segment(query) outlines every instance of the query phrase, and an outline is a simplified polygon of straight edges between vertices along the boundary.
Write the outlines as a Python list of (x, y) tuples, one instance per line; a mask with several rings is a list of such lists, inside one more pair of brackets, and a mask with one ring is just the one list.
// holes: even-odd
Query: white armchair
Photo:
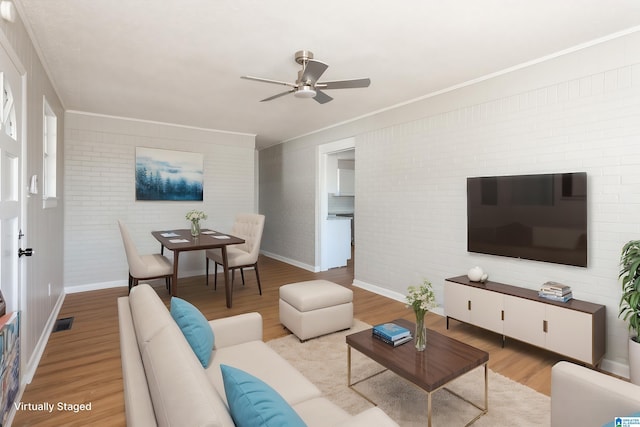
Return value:
[(630, 416), (640, 411), (640, 386), (570, 362), (562, 361), (552, 366), (551, 403), (551, 427), (580, 426), (601, 426), (614, 421), (614, 417)]

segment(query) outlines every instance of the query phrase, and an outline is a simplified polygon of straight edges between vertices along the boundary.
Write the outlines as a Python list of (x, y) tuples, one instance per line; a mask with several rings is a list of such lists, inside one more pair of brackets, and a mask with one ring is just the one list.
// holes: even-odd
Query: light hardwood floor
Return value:
[[(75, 317), (71, 330), (52, 333), (32, 383), (27, 386), (21, 400), (25, 403), (91, 403), (91, 411), (77, 413), (54, 410), (51, 414), (39, 411), (19, 411), (14, 418), (13, 426), (124, 426), (125, 422), (116, 299), (129, 293), (126, 287), (66, 295), (59, 318)], [(413, 312), (403, 304), (353, 286), (353, 265), (320, 273), (314, 273), (262, 256), (258, 262), (262, 281), (263, 295), (259, 296), (253, 270), (245, 272), (246, 286), (241, 285), (240, 276), (236, 277), (232, 309), (226, 309), (223, 286), (216, 291), (204, 285), (204, 276), (180, 279), (179, 296), (194, 304), (210, 319), (254, 311), (260, 312), (263, 317), (265, 341), (288, 334), (278, 320), (278, 288), (283, 284), (320, 278), (330, 280), (353, 289), (354, 295), (354, 316), (362, 321), (373, 324), (400, 318), (414, 319)], [(461, 340), (490, 353), (489, 366), (492, 370), (545, 394), (550, 395), (551, 366), (559, 360), (559, 356), (513, 340), (508, 340), (504, 349), (499, 335), (451, 320), (449, 331), (443, 317), (429, 312), (425, 320), (429, 327)], [(170, 298), (161, 280), (150, 282), (168, 306)]]

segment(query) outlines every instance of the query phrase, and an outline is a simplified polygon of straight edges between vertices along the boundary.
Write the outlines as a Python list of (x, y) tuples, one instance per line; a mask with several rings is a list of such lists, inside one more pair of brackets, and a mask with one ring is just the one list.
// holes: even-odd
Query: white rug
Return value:
[[(347, 347), (345, 341), (346, 335), (362, 330), (371, 326), (356, 320), (352, 329), (300, 343), (298, 339), (292, 335), (270, 341), (266, 343), (285, 358), (311, 381), (320, 388), (326, 397), (350, 413), (355, 414), (372, 406), (369, 402), (347, 387)], [(550, 398), (490, 370), (489, 371), (489, 411), (472, 425), (481, 427), (550, 426)], [(357, 389), (372, 399), (392, 418), (402, 426), (425, 426), (427, 419), (427, 397), (426, 392), (391, 372), (386, 372), (356, 385)], [(481, 411), (441, 388), (432, 395), (432, 420), (434, 426), (463, 426)], [(469, 400), (481, 406), (484, 402), (484, 368), (478, 368), (450, 383), (447, 387)], [(352, 375), (355, 382), (383, 369), (378, 364), (354, 350), (352, 354)]]

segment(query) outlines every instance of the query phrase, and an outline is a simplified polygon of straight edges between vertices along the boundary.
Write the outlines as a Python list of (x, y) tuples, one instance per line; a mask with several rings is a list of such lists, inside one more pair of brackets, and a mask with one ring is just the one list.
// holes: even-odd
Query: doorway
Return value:
[(20, 295), (22, 275), (20, 270), (19, 255), (20, 243), (24, 236), (22, 175), (23, 167), (23, 156), (26, 151), (24, 146), (22, 126), (22, 110), (23, 88), (22, 79), (13, 62), (4, 48), (0, 44), (0, 93), (2, 100), (0, 107), (0, 252), (0, 289), (4, 297), (7, 312), (20, 310)]
[(343, 171), (339, 171), (338, 163), (350, 162), (355, 166), (355, 138), (349, 138), (318, 146), (318, 164), (317, 168), (316, 221), (316, 271), (323, 271), (337, 267), (346, 266), (347, 261), (352, 258), (352, 233), (354, 220), (355, 180), (355, 171), (353, 165), (348, 172), (344, 166)]

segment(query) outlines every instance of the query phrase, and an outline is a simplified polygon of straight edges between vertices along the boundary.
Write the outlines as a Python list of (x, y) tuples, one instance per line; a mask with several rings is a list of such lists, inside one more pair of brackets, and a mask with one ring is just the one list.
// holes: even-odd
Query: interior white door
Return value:
[(0, 256), (0, 289), (5, 299), (7, 311), (14, 311), (19, 310), (20, 279), (19, 258), (20, 241), (23, 236), (21, 230), (22, 190), (21, 192), (22, 166), (21, 158), (22, 152), (22, 137), (19, 124), (21, 120), (21, 96), (22, 92), (21, 79), (19, 74), (5, 50), (0, 45), (0, 92), (2, 99), (0, 106)]

